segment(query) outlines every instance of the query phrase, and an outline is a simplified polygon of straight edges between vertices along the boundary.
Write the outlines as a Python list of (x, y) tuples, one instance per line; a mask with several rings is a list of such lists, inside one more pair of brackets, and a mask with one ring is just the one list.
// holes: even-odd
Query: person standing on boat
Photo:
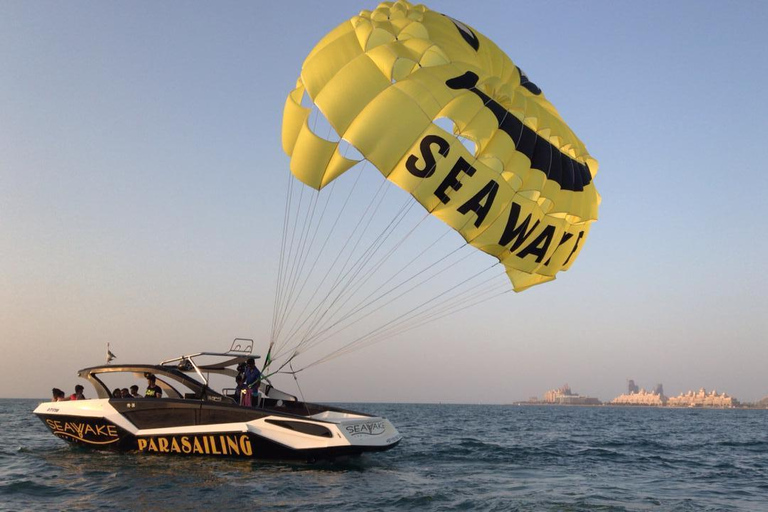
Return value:
[(84, 389), (84, 387), (83, 386), (79, 384), (75, 386), (75, 391), (76, 392), (71, 395), (70, 394), (69, 400), (84, 400), (85, 398), (83, 393)]
[(248, 390), (244, 383), (244, 378), (243, 374), (238, 374), (235, 379), (236, 380), (235, 397), (236, 400), (239, 405), (244, 405), (251, 406), (250, 395), (250, 390)]
[(147, 388), (145, 395), (146, 398), (162, 398), (162, 389), (156, 385), (156, 377), (152, 374), (148, 374), (147, 379), (148, 383)]
[(249, 358), (246, 363), (246, 367), (244, 373), (244, 383), (246, 387), (250, 392), (252, 396), (257, 396), (261, 376), (261, 372), (256, 368), (255, 361), (253, 358)]
[(142, 398), (142, 396), (138, 393), (139, 389), (140, 388), (136, 385), (132, 385), (130, 388), (130, 397), (133, 398)]

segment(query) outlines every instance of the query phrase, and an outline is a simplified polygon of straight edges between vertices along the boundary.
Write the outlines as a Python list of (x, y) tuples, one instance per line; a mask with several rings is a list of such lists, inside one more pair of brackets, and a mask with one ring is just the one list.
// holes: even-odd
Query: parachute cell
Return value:
[[(303, 65), (296, 89), (287, 96), (283, 124), (283, 148), (291, 158), (291, 173), (303, 183), (319, 191), (355, 164), (338, 146), (352, 146), (386, 178), (411, 194), (426, 210), (458, 232), (469, 244), (499, 259), (516, 291), (550, 280), (573, 264), (596, 217), (600, 199), (593, 182), (598, 165), (534, 83), (490, 40), (466, 24), (419, 5), (401, 1), (381, 4), (373, 11), (363, 11), (331, 32), (312, 50)], [(302, 96), (307, 95), (342, 140), (327, 141), (311, 132), (308, 122), (311, 109), (302, 105)], [(463, 144), (461, 138), (474, 143), (474, 153)], [(437, 121), (449, 118), (452, 130)]]

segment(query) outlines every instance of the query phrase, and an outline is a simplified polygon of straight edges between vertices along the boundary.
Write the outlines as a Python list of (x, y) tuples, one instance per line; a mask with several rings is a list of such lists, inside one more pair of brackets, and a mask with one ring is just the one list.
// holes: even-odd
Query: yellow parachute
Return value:
[[(290, 157), (291, 173), (306, 185), (320, 190), (358, 162), (339, 149), (343, 141), (353, 147), (389, 180), (412, 195), (426, 210), (458, 232), (468, 243), (502, 262), (516, 292), (553, 279), (558, 271), (569, 269), (583, 246), (591, 224), (596, 218), (600, 199), (593, 182), (598, 165), (541, 92), (494, 43), (466, 24), (422, 6), (399, 1), (382, 3), (374, 11), (363, 11), (325, 36), (306, 58), (297, 85), (286, 100), (282, 133), (283, 148)], [(308, 122), (311, 109), (301, 103), (305, 94), (319, 109), (342, 140), (328, 141), (312, 132)], [(444, 129), (436, 120), (449, 118), (453, 133)], [(461, 139), (475, 143), (472, 153)]]

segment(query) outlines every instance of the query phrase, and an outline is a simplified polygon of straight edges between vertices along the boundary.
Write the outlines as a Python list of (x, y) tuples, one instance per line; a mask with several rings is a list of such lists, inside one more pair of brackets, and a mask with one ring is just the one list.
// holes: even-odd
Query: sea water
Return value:
[(305, 463), (275, 462), (206, 457), (124, 454), (92, 451), (73, 447), (53, 436), (32, 412), (38, 400), (0, 400), (0, 509), (5, 510), (252, 510), (499, 510), (616, 511), (633, 510), (725, 510), (768, 511), (768, 411), (590, 407), (412, 404), (341, 404), (348, 408), (386, 416), (405, 437), (394, 450), (335, 462)]

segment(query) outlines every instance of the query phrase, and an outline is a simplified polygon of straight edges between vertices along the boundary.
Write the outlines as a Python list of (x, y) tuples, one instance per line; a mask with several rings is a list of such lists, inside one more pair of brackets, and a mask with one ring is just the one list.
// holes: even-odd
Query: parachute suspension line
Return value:
[[(393, 329), (390, 333), (386, 329), (401, 327), (408, 322), (413, 320), (426, 311), (414, 315), (418, 310), (441, 297), (438, 295), (424, 302), (411, 311), (404, 313), (391, 321), (346, 344), (340, 348), (324, 357), (302, 368), (302, 370), (321, 363), (363, 347), (365, 342), (373, 340), (380, 341), (390, 337), (399, 332)], [(444, 310), (433, 316), (426, 315), (420, 319), (420, 323), (411, 326), (400, 332), (404, 332), (451, 314), (458, 310), (467, 308), (490, 299), (498, 295), (488, 296), (469, 306), (461, 305), (446, 313)], [(455, 285), (444, 293), (449, 292), (480, 276), (501, 263), (497, 262)], [(446, 300), (453, 300), (466, 293), (465, 291)], [(495, 279), (499, 275), (495, 275), (490, 278)], [(475, 286), (481, 286), (482, 282)], [(486, 291), (482, 291), (483, 296)]]
[[(342, 289), (336, 300), (338, 300), (343, 292), (350, 290), (343, 302), (336, 309), (334, 314), (343, 309), (347, 302), (349, 302), (365, 283), (370, 280), (377, 271), (381, 269), (381, 264), (387, 257), (393, 253), (395, 248), (411, 235), (414, 231), (423, 221), (425, 217), (419, 220), (415, 227), (408, 231), (389, 253), (372, 264), (372, 257), (382, 245), (386, 239), (394, 232), (394, 227), (401, 222), (413, 205), (413, 201), (408, 201), (386, 229), (383, 233), (379, 235), (369, 249), (373, 248), (373, 251), (368, 250), (360, 257), (359, 261), (373, 267), (373, 270), (365, 272), (363, 278), (353, 282), (351, 281), (365, 269), (365, 265), (358, 265), (357, 270), (353, 276), (349, 278), (349, 283), (352, 287), (351, 290), (348, 286)], [(305, 339), (309, 337), (313, 328), (308, 328), (302, 338)], [(320, 327), (332, 319), (331, 315)]]
[[(472, 296), (464, 297), (465, 295), (469, 295), (472, 291), (474, 289), (490, 281), (499, 277), (499, 275), (495, 275), (490, 278), (483, 281), (464, 290), (452, 297), (445, 298), (440, 302), (424, 311), (418, 314), (424, 316), (430, 311), (434, 310), (438, 307), (445, 306), (449, 301), (459, 299), (463, 301), (472, 299)], [(374, 300), (374, 302), (398, 288), (416, 277), (436, 264), (467, 246), (469, 244), (463, 244), (447, 255), (426, 268), (409, 277), (393, 288), (385, 292)], [(487, 269), (464, 281), (458, 284), (442, 294), (438, 294), (427, 302), (430, 302), (447, 293), (461, 286), (465, 283), (470, 281), (476, 277), (500, 264), (500, 261), (498, 261)], [(449, 266), (436, 274), (416, 285), (417, 286), (435, 277), (451, 267)], [(508, 286), (508, 280), (504, 274), (500, 274), (504, 279), (502, 286)], [(446, 234), (451, 231), (446, 231), (434, 242), (430, 246), (430, 247)], [(411, 311), (412, 314), (425, 304), (422, 304), (422, 306), (418, 306)], [(467, 258), (465, 257), (451, 264), (452, 266)], [(413, 287), (396, 298), (398, 298), (416, 287)], [(368, 305), (358, 308), (358, 311), (362, 309)], [(427, 321), (419, 324), (427, 323), (432, 320), (427, 320)], [(481, 289), (480, 294), (486, 293)], [(429, 247), (421, 252), (423, 254)], [(366, 301), (372, 294), (365, 298)], [(391, 336), (386, 334), (385, 338)], [(415, 317), (408, 320), (409, 321), (414, 319)], [(391, 282), (391, 278), (390, 280), (387, 282)], [(354, 314), (355, 312), (350, 313)]]
[[(364, 283), (371, 279), (376, 272), (376, 267), (369, 271), (373, 257), (379, 250), (402, 221), (415, 203), (409, 198), (401, 207), (399, 211), (384, 229), (363, 252), (350, 268), (348, 274), (349, 276), (344, 283), (336, 297), (326, 311), (331, 312), (335, 305), (335, 310), (322, 322), (316, 325), (316, 329), (322, 329), (349, 301)], [(347, 296), (342, 302), (336, 305), (345, 295)], [(363, 279), (357, 279), (360, 274), (364, 275)], [(364, 274), (363, 270), (368, 270)]]
[[(316, 321), (322, 310), (320, 309), (340, 284), (349, 272), (344, 273), (349, 261), (365, 231), (373, 217), (372, 213), (364, 229), (359, 230), (360, 226), (366, 218), (375, 202), (376, 206), (373, 213), (377, 210), (383, 199), (384, 195), (379, 198), (385, 182), (381, 183), (374, 196), (374, 201), (369, 203), (364, 213), (359, 219), (354, 229), (340, 250), (332, 265), (328, 270), (327, 275), (334, 268), (349, 244), (355, 237), (355, 233), (359, 232), (358, 239), (343, 264), (339, 273), (340, 277), (337, 277), (332, 283), (331, 289), (328, 292), (320, 301), (306, 319), (307, 321), (314, 316), (312, 322)], [(291, 337), (289, 337), (286, 342), (290, 341)]]
[[(462, 291), (458, 294), (437, 303), (413, 316), (412, 318), (405, 319), (396, 325), (383, 332), (376, 335), (376, 340), (371, 343), (384, 339), (395, 336), (452, 314), (457, 311), (463, 309), (467, 309), (473, 305), (472, 301), (480, 297), (486, 297), (476, 303), (484, 302), (499, 295), (500, 294), (489, 294), (489, 289), (482, 289), (471, 294), (470, 290), (482, 286), (491, 281), (503, 277), (504, 281), (496, 284), (490, 288), (490, 292), (502, 290), (503, 292), (509, 291), (509, 284), (505, 275), (495, 275), (471, 287), (471, 289)], [(440, 310), (437, 314), (431, 314), (431, 312), (439, 308)], [(361, 345), (368, 346), (367, 342)]]
[[(278, 338), (283, 329), (285, 322), (290, 316), (310, 277), (327, 243), (328, 237), (320, 248), (308, 272), (304, 273), (304, 266), (302, 263), (301, 270), (298, 275), (304, 277), (297, 293), (293, 294), (294, 298), (291, 302), (289, 309), (286, 311), (284, 319), (280, 326), (276, 337)], [(314, 243), (320, 227), (325, 215), (327, 208), (336, 186), (337, 182), (334, 181), (331, 185), (329, 192), (326, 197), (325, 203), (319, 217), (311, 239), (307, 245), (308, 249), (306, 252), (305, 262), (309, 258), (309, 254), (314, 247)]]
[[(352, 287), (346, 298), (337, 308), (334, 315), (344, 308), (358, 293), (383, 267), (388, 260), (396, 251), (417, 229), (429, 215), (428, 212), (390, 248), (383, 256), (373, 263), (366, 263), (368, 268), (361, 267), (359, 273), (363, 273), (364, 277), (356, 282)], [(400, 223), (411, 208), (415, 202), (411, 201), (408, 207), (387, 236), (387, 239)], [(406, 265), (384, 282), (389, 282), (407, 267)], [(358, 303), (365, 301), (378, 291), (375, 289), (369, 295), (359, 300)], [(374, 251), (372, 255), (376, 253), (386, 240), (386, 237)], [(321, 328), (325, 326), (330, 318), (319, 327)], [(412, 264), (418, 257), (411, 260)], [(346, 315), (341, 320), (343, 320), (350, 315)], [(419, 256), (426, 252), (422, 251)]]
[[(473, 254), (469, 253), (468, 254), (428, 277), (418, 282), (409, 288), (405, 290), (380, 306), (380, 308), (383, 308), (427, 282), (448, 270), (455, 265)], [(314, 346), (346, 329), (355, 323), (373, 314), (377, 310), (372, 310), (355, 320), (351, 323), (325, 336), (322, 336), (341, 322), (341, 320), (328, 327), (314, 336), (314, 342), (308, 348)], [(375, 302), (383, 298), (383, 296), (364, 305), (359, 307), (347, 316), (355, 314), (369, 307)], [(410, 312), (416, 311), (424, 305), (440, 297), (440, 293), (414, 309)], [(449, 254), (454, 254), (459, 250), (467, 246), (463, 245), (458, 249)], [(475, 277), (475, 276), (458, 284), (458, 286)], [(395, 288), (409, 281), (406, 279)], [(416, 277), (428, 269), (424, 269), (423, 271), (418, 273)], [(395, 290), (391, 289), (384, 296)], [(444, 260), (447, 256), (440, 259), (440, 261)], [(385, 326), (392, 322), (387, 322)], [(480, 273), (489, 270), (487, 269)]]
[(311, 212), (307, 220), (306, 217), (302, 230), (302, 234), (300, 238), (300, 243), (294, 263), (292, 271), (292, 279), (289, 278), (287, 299), (283, 311), (282, 317), (278, 327), (278, 336), (282, 329), (290, 310), (295, 302), (294, 292), (297, 284), (302, 274), (303, 268), (306, 261), (308, 252), (305, 249), (309, 233), (311, 229), (318, 200), (319, 194), (313, 194), (311, 201)]
[(275, 342), (276, 337), (275, 334), (278, 312), (278, 306), (282, 282), (284, 263), (284, 258), (286, 246), (287, 232), (289, 221), (290, 209), (294, 179), (290, 172), (288, 174), (288, 188), (286, 196), (282, 235), (280, 254), (277, 283), (276, 287), (274, 300), (272, 325), (270, 337), (270, 349)]
[[(358, 184), (362, 172), (362, 168), (360, 173), (358, 173), (355, 180), (350, 193), (346, 198), (329, 231), (321, 248), (316, 257), (311, 271), (306, 275), (307, 281), (319, 260), (333, 233), (339, 223), (339, 220), (346, 209), (351, 196)], [(326, 272), (319, 284), (316, 286), (314, 291), (305, 304), (303, 309), (299, 314), (289, 330), (291, 333), (281, 345), (285, 345), (293, 336), (296, 323), (302, 318), (308, 319), (304, 315), (306, 310), (322, 287), (328, 277), (333, 267), (332, 265)], [(338, 260), (338, 255), (335, 261)]]
[[(311, 272), (307, 274), (305, 278), (298, 294), (294, 295), (297, 285), (303, 273), (304, 267), (309, 255), (309, 251), (304, 250), (306, 246), (308, 233), (314, 219), (315, 210), (319, 194), (319, 192), (313, 196), (312, 208), (308, 221), (306, 217), (302, 229), (301, 246), (298, 252), (299, 256), (294, 261), (291, 272), (293, 279), (289, 278), (288, 283), (288, 292), (287, 299), (284, 306), (281, 304), (283, 310), (282, 318), (278, 324), (276, 337), (278, 337), (298, 298)], [(314, 240), (335, 187), (336, 183), (334, 180), (329, 194), (328, 194), (324, 208), (317, 223), (309, 245), (310, 251), (314, 246)], [(322, 114), (315, 104), (312, 110), (313, 117), (312, 130), (313, 134), (317, 132), (317, 124)], [(326, 128), (326, 135), (325, 139), (329, 140), (332, 132), (332, 128), (329, 123)], [(296, 214), (300, 216), (300, 204)]]
[[(345, 345), (335, 352), (312, 364), (317, 364), (346, 354), (430, 323), (446, 316), (452, 315), (459, 311), (469, 309), (473, 306), (494, 298), (501, 294), (489, 294), (487, 290), (482, 290), (464, 298), (465, 292), (455, 296), (452, 304), (446, 306), (444, 302), (433, 306), (429, 310), (441, 308), (437, 313), (427, 315), (427, 309), (407, 319), (407, 315), (402, 315), (402, 318), (396, 319), (389, 325), (372, 331)], [(508, 282), (498, 283), (494, 290), (501, 290), (503, 294), (509, 291)], [(499, 278), (498, 275), (491, 278)], [(477, 297), (481, 298), (473, 302)]]
[[(363, 305), (354, 310), (350, 311), (337, 321), (332, 327), (345, 320), (381, 299), (421, 273), (427, 270), (438, 263), (442, 260), (464, 247), (464, 244), (452, 252), (424, 269), (407, 278), (399, 284), (382, 293), (380, 288), (376, 288), (365, 297), (356, 302)], [(414, 263), (447, 234), (451, 231), (446, 230), (434, 241), (417, 255), (399, 269), (389, 276), (385, 281), (387, 283), (393, 283), (395, 278)], [(385, 261), (421, 224), (429, 215), (428, 212), (413, 228), (391, 249), (389, 253), (376, 263), (375, 267), (376, 271), (382, 267), (381, 263)], [(356, 294), (366, 282), (362, 282), (354, 292)], [(369, 302), (368, 300), (378, 292), (379, 296)], [(368, 281), (373, 275), (369, 275), (364, 281)], [(345, 303), (349, 301), (353, 295), (350, 295)], [(357, 320), (354, 320), (350, 325), (354, 324)]]
[(425, 325), (439, 320), (445, 317), (453, 315), (463, 310), (468, 310), (475, 306), (494, 299), (511, 291), (508, 282), (498, 283), (492, 290), (497, 293), (488, 294), (485, 290), (475, 294), (469, 298), (462, 298), (461, 302), (454, 304), (439, 314), (424, 318), (419, 321), (410, 324), (404, 323), (397, 327), (363, 340), (351, 347), (323, 360), (323, 361), (344, 355), (353, 351), (361, 349)]
[[(375, 294), (382, 291), (380, 289), (376, 289), (365, 297), (360, 301), (365, 305), (358, 308), (357, 312), (368, 305), (376, 302), (409, 281), (457, 252), (466, 246), (464, 243), (453, 251), (442, 257), (425, 268), (415, 273), (388, 290), (382, 293), (370, 303), (365, 303)], [(431, 244), (392, 275), (386, 282), (390, 283), (404, 270), (408, 268), (446, 235), (450, 231), (446, 231), (441, 235)], [(347, 317), (355, 313), (357, 311), (352, 311)]]
[[(284, 308), (288, 299), (287, 295), (295, 266), (294, 251), (294, 246), (299, 244), (296, 239), (298, 220), (301, 215), (304, 192), (305, 187), (301, 187), (301, 191), (295, 212), (293, 226), (291, 230), (290, 242), (286, 256), (286, 261), (280, 291), (280, 298), (278, 302), (278, 327), (282, 319)], [(306, 217), (303, 219), (306, 221)]]
[[(453, 296), (444, 297), (442, 296), (447, 295), (455, 289), (481, 275), (491, 269), (486, 269), (465, 281), (464, 283), (460, 283), (442, 294), (438, 294), (429, 300), (411, 310), (408, 314), (412, 314), (413, 317), (403, 321), (410, 321), (419, 316), (427, 316), (432, 311), (437, 308), (444, 307), (452, 301), (454, 301), (458, 298), (464, 298), (463, 296), (471, 294), (473, 290), (485, 284), (494, 279), (498, 278), (498, 275), (492, 276), (472, 286), (461, 291)], [(430, 307), (420, 311), (419, 310), (429, 303), (439, 298), (443, 298), (442, 299)]]
[[(373, 295), (381, 290), (376, 290), (367, 296), (362, 304), (358, 306), (331, 325), (316, 334), (313, 338), (314, 339), (326, 333), (331, 329), (339, 324), (343, 321), (369, 308), (404, 285), (410, 282), (450, 257), (462, 250), (467, 245), (463, 244), (461, 246), (440, 258), (414, 274), (405, 278), (397, 284), (382, 292), (372, 300), (367, 300)], [(418, 282), (395, 297), (387, 302), (381, 305), (380, 309), (386, 306), (409, 292), (413, 290), (449, 269), (454, 265), (472, 255), (468, 254), (444, 268), (431, 276)], [(369, 316), (375, 311), (370, 311), (369, 313), (356, 319), (347, 325), (344, 329), (363, 319)], [(339, 329), (332, 334), (336, 334), (343, 329)], [(328, 338), (324, 337), (321, 341)], [(318, 343), (312, 343), (313, 346)]]
[[(315, 256), (309, 271), (304, 274), (304, 278), (295, 299), (286, 315), (286, 318), (290, 316), (294, 307), (302, 293), (324, 251), (327, 244), (338, 223), (338, 221), (344, 211), (364, 169), (368, 161), (363, 161), (363, 166), (358, 173), (350, 193), (346, 198), (341, 209), (331, 227), (321, 247)], [(331, 185), (330, 190), (326, 197), (326, 201), (318, 221), (315, 227), (315, 230), (309, 245), (310, 252), (314, 247), (314, 240), (325, 217), (325, 213), (337, 184), (339, 180), (334, 180)], [(294, 322), (289, 330), (289, 332), (301, 317), (319, 289), (318, 286)], [(346, 146), (343, 156), (347, 156), (350, 146)], [(329, 135), (332, 128), (329, 123), (327, 130)], [(318, 116), (315, 116), (314, 126), (316, 127)], [(322, 192), (318, 190), (318, 196)], [(309, 252), (307, 252), (307, 259), (309, 256)], [(304, 268), (302, 265), (302, 272)]]
[[(347, 278), (349, 271), (342, 276), (339, 282), (345, 282), (344, 286), (336, 297), (324, 312), (319, 316), (316, 314), (312, 323), (302, 339), (306, 339), (310, 337), (313, 330), (317, 328), (321, 329), (325, 325), (332, 319), (334, 314), (338, 313), (355, 295), (373, 276), (376, 272), (381, 267), (380, 263), (386, 261), (391, 255), (412, 233), (425, 219), (429, 217), (432, 212), (428, 211), (420, 221), (408, 232), (402, 238), (388, 253), (375, 264), (371, 264), (369, 256), (376, 254), (386, 240), (400, 223), (410, 209), (416, 202), (411, 197), (406, 202), (390, 224), (393, 230), (388, 233), (386, 231), (389, 225), (369, 247), (373, 252), (365, 251), (350, 269), (351, 270), (356, 269), (354, 273), (351, 277)], [(323, 318), (327, 316), (328, 311), (344, 296), (350, 285), (352, 286), (352, 291), (328, 318), (323, 322)], [(354, 280), (365, 268), (366, 264), (374, 269), (373, 272), (363, 274), (367, 276), (362, 281), (355, 284)], [(317, 306), (320, 306), (326, 302), (330, 295), (330, 292), (322, 302)], [(422, 181), (412, 193), (413, 194), (423, 185)], [(407, 267), (407, 265), (402, 269), (396, 272), (395, 276), (399, 275), (401, 271)], [(346, 267), (349, 257), (342, 268), (342, 272)], [(350, 258), (354, 251), (350, 252)], [(450, 231), (446, 231), (443, 236), (449, 232)], [(407, 209), (403, 209), (407, 204)], [(366, 226), (370, 224), (370, 219)], [(360, 238), (357, 239), (359, 244)], [(387, 183), (386, 179), (383, 183)], [(356, 243), (355, 248), (358, 247)], [(334, 289), (337, 288), (335, 284)], [(426, 251), (422, 251), (422, 254)], [(372, 295), (370, 293), (368, 297)], [(403, 215), (398, 218), (401, 214)], [(382, 235), (384, 235), (382, 240)], [(348, 314), (345, 318), (349, 316)]]
[[(321, 282), (322, 285), (340, 261), (350, 242), (354, 239), (355, 233), (359, 230), (361, 225), (365, 219), (365, 215), (361, 215), (354, 229), (336, 255)], [(340, 278), (331, 281), (332, 286), (330, 291), (324, 296), (310, 313), (305, 318), (301, 325), (280, 344), (282, 348), (288, 345), (295, 335), (296, 330), (300, 328), (320, 312), (320, 308), (337, 286)], [(381, 193), (382, 187), (379, 187), (373, 201), (369, 203), (366, 212), (370, 211), (371, 206), (377, 202), (376, 200)], [(281, 357), (284, 353), (278, 353), (275, 357)], [(364, 229), (362, 229), (359, 236), (362, 236)], [(345, 263), (339, 273), (343, 272)], [(317, 292), (320, 288), (319, 286), (316, 290)], [(380, 205), (380, 198), (378, 202)]]
[[(335, 310), (321, 322), (314, 322), (312, 327), (305, 333), (299, 346), (304, 346), (319, 334), (325, 331), (324, 327), (338, 315), (361, 288), (366, 283), (381, 269), (381, 263), (385, 261), (404, 240), (408, 238), (427, 216), (423, 216), (394, 246), (391, 250), (377, 261), (372, 260), (394, 232), (395, 228), (400, 224), (415, 203), (412, 199), (408, 198), (394, 217), (384, 229), (363, 253), (349, 270), (353, 272), (326, 311), (331, 311), (340, 299), (342, 302), (335, 306)], [(336, 321), (334, 325), (338, 324), (342, 319)], [(364, 277), (358, 278), (361, 273)]]

